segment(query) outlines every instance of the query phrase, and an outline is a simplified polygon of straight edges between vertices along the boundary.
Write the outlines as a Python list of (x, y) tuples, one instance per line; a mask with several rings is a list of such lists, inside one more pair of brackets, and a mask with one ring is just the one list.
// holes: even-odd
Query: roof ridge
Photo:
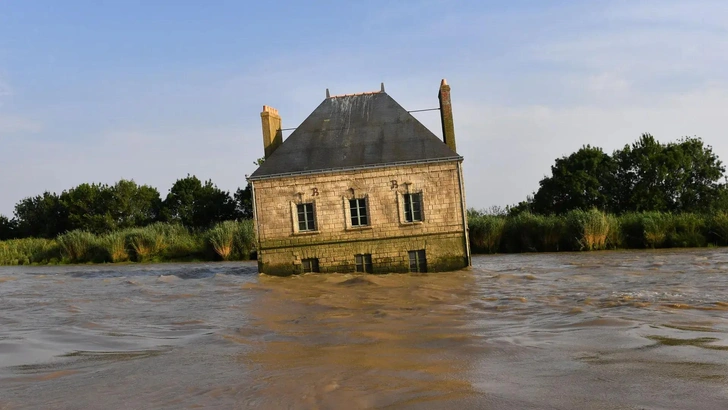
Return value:
[(328, 87), (326, 90), (326, 95), (327, 99), (332, 98), (346, 97), (367, 95), (380, 94), (380, 93), (385, 94), (385, 89), (383, 81), (380, 85), (380, 90), (376, 91), (363, 92), (359, 93), (345, 94), (331, 96)]
[(371, 91), (369, 92), (353, 93), (349, 94), (333, 95), (328, 98), (335, 98), (346, 97), (355, 96), (368, 95), (384, 93), (381, 91)]

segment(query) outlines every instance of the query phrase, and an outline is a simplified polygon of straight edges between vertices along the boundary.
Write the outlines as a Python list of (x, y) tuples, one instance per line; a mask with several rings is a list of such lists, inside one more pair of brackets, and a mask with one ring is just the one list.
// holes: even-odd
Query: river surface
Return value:
[(728, 249), (697, 250), (574, 253), (474, 256), (472, 269), (450, 273), (377, 275), (311, 274), (279, 279), (257, 274), (255, 262), (233, 263), (32, 267), (0, 267), (0, 409), (175, 409), (198, 408), (328, 409), (393, 408), (416, 409), (728, 409)]

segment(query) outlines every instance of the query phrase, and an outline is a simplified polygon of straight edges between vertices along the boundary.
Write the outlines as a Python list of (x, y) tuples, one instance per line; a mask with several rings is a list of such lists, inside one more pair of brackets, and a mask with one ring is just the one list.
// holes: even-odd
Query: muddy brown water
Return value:
[(438, 274), (363, 276), (343, 274), (312, 274), (288, 278), (258, 276), (254, 263), (36, 267), (0, 267), (0, 409), (51, 408), (67, 409), (149, 408), (162, 409), (205, 408), (334, 409), (384, 408), (441, 409), (451, 408), (542, 409), (728, 409), (728, 249), (474, 256), (472, 270)]

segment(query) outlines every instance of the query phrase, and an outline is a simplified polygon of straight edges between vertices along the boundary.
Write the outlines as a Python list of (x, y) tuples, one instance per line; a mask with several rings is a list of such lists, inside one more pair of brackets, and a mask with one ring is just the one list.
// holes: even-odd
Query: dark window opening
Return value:
[(298, 204), (297, 207), (298, 222), (299, 226), (299, 231), (314, 231), (315, 229), (314, 210), (313, 203), (306, 203), (302, 204)]
[(409, 251), (409, 256), (410, 272), (419, 272), (423, 273), (427, 272), (427, 266), (426, 259), (425, 250), (417, 250), (413, 251)]
[(318, 259), (316, 258), (309, 258), (307, 259), (303, 259), (302, 262), (303, 273), (315, 272), (319, 272), (319, 266)]
[(351, 224), (353, 227), (364, 226), (368, 225), (368, 219), (366, 205), (366, 199), (362, 198), (360, 199), (352, 199), (348, 202), (350, 202)]
[(359, 254), (355, 255), (356, 265), (356, 272), (372, 273), (372, 263), (371, 254)]
[(421, 203), (422, 198), (421, 193), (417, 193), (413, 194), (404, 194), (404, 203), (405, 221), (409, 222), (422, 221)]

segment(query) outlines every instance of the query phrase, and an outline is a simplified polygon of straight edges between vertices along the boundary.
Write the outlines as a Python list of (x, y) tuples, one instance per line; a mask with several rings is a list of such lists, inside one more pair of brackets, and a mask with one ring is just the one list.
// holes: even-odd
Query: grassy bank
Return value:
[(56, 264), (65, 263), (160, 262), (185, 261), (244, 260), (251, 258), (251, 254), (255, 251), (253, 223), (249, 220), (239, 222), (231, 221), (220, 223), (208, 230), (200, 232), (192, 232), (180, 225), (157, 223), (144, 227), (118, 231), (103, 235), (97, 235), (84, 231), (72, 231), (51, 239), (26, 238), (0, 242), (0, 265)]
[(704, 215), (686, 213), (676, 214), (654, 212), (630, 213), (619, 216), (609, 215), (596, 210), (586, 211), (572, 211), (562, 216), (547, 216), (524, 213), (514, 216), (488, 215), (472, 210), (468, 214), (469, 222), (471, 247), (473, 253), (502, 253), (557, 251), (573, 251), (615, 249), (645, 249), (683, 247), (728, 246), (728, 212), (720, 212)]
[[(468, 215), (472, 253), (508, 253), (554, 251), (582, 251), (587, 250), (722, 246), (728, 246), (728, 211), (706, 215), (661, 213), (657, 212), (631, 213), (618, 216), (605, 214), (599, 211), (574, 211), (562, 216), (547, 216), (524, 213), (514, 216), (488, 215), (471, 210)], [(255, 251), (253, 223), (250, 219), (241, 222), (230, 221), (219, 223), (207, 231), (193, 232), (179, 225), (158, 223), (142, 228), (136, 228), (98, 235), (83, 231), (72, 231), (51, 239), (28, 238), (0, 242), (0, 265), (84, 263), (149, 262), (249, 260)]]

